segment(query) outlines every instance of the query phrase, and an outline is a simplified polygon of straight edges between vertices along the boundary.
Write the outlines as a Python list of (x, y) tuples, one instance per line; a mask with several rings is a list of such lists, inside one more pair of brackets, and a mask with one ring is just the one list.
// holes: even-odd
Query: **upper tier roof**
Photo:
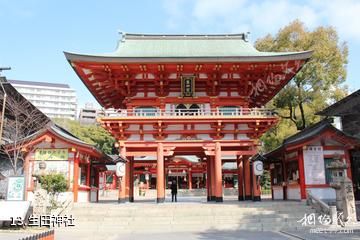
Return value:
[(133, 58), (137, 59), (152, 58), (176, 58), (180, 60), (179, 58), (242, 58), (242, 60), (256, 61), (265, 58), (269, 61), (294, 60), (299, 59), (310, 58), (311, 51), (301, 52), (261, 52), (255, 49), (250, 42), (248, 42), (245, 34), (209, 35), (163, 35), (141, 34), (123, 34), (122, 38), (119, 42), (116, 50), (113, 53), (92, 55), (85, 54), (65, 53), (68, 60), (73, 61), (92, 61), (96, 62), (104, 60), (105, 57), (108, 62), (116, 62), (124, 58), (126, 59)]

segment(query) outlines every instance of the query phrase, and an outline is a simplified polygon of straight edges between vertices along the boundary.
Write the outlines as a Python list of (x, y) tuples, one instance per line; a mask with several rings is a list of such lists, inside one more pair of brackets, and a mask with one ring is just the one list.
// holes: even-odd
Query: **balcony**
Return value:
[(273, 111), (268, 109), (260, 108), (248, 108), (226, 109), (220, 109), (215, 109), (206, 110), (194, 109), (183, 109), (171, 110), (149, 109), (139, 109), (131, 110), (121, 109), (117, 110), (117, 114), (112, 114), (108, 117), (105, 117), (105, 119), (113, 118), (116, 119), (135, 119), (142, 118), (140, 119), (165, 118), (175, 119), (202, 118), (274, 118), (275, 116)]

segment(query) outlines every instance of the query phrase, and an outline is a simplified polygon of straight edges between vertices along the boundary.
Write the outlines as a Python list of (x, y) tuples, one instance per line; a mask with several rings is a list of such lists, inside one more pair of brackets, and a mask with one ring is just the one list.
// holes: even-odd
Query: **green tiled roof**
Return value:
[(243, 34), (231, 35), (212, 35), (208, 36), (204, 35), (187, 35), (183, 36), (177, 35), (168, 35), (164, 36), (158, 35), (138, 35), (133, 34), (129, 35), (125, 35), (119, 43), (116, 52), (104, 55), (123, 57), (226, 57), (249, 56), (259, 56), (278, 55), (283, 53), (277, 53), (259, 52), (246, 40)]
[(255, 49), (251, 43), (249, 43), (245, 34), (211, 35), (161, 35), (127, 34), (123, 34), (123, 36), (114, 52), (106, 54), (89, 55), (68, 53), (65, 54), (69, 60), (79, 59), (85, 60), (89, 60), (89, 57), (114, 59), (159, 58), (240, 58), (287, 57), (291, 57), (303, 59), (310, 57), (311, 52), (261, 52)]

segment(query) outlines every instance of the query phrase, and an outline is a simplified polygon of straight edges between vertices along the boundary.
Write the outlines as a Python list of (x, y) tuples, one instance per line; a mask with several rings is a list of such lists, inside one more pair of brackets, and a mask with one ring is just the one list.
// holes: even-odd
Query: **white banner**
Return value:
[(326, 183), (325, 176), (325, 170), (324, 157), (323, 150), (322, 146), (310, 146), (305, 150), (303, 150), (304, 163), (305, 177), (305, 184), (324, 184)]

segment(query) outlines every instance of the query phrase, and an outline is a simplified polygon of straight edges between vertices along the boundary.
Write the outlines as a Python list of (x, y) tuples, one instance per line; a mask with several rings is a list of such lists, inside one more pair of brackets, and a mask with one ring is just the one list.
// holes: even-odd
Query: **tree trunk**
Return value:
[(301, 116), (301, 125), (299, 129), (299, 130), (303, 130), (306, 126), (306, 122), (305, 115), (303, 107), (303, 103), (301, 102), (300, 101), (299, 105)]

